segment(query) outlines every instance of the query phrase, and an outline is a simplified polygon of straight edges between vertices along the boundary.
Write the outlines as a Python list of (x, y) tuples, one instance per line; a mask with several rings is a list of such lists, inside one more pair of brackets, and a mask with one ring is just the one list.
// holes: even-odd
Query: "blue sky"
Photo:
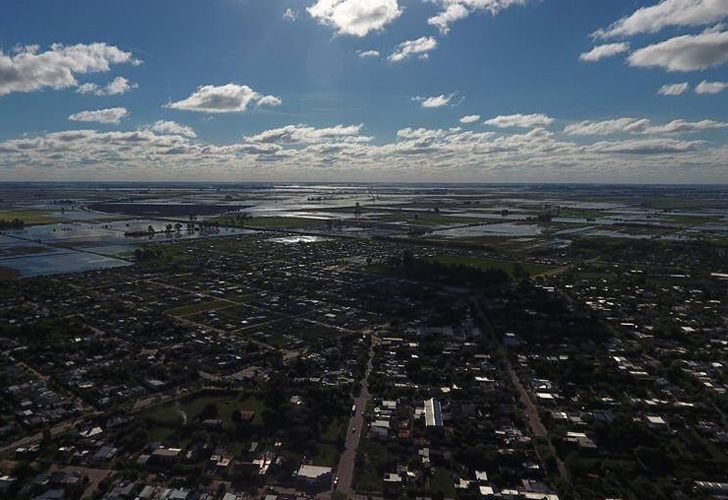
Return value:
[(554, 0), (4, 0), (0, 28), (0, 179), (119, 180), (420, 180), (570, 182), (727, 182), (728, 176), (726, 88), (728, 52), (728, 0), (606, 1)]

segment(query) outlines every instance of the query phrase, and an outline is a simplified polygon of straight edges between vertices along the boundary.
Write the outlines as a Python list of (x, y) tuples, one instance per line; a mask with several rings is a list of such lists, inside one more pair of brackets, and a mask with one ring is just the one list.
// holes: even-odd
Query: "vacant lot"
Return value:
[(202, 312), (210, 311), (224, 307), (232, 306), (230, 302), (222, 300), (212, 300), (210, 301), (205, 301), (194, 304), (187, 305), (174, 308), (167, 311), (168, 314), (176, 316), (184, 316)]
[(249, 217), (240, 219), (236, 218), (225, 217), (217, 220), (220, 224), (238, 227), (248, 227), (279, 228), (283, 229), (294, 228), (312, 228), (325, 226), (325, 221), (317, 219), (312, 219), (296, 217)]
[(0, 266), (0, 281), (5, 281), (15, 279), (20, 276), (20, 272), (10, 268)]
[(473, 256), (447, 255), (440, 255), (431, 259), (449, 265), (462, 265), (482, 269), (491, 269), (489, 268), (501, 269), (513, 275), (518, 264), (531, 276), (543, 274), (555, 269), (555, 267), (550, 265), (528, 262), (520, 262)]
[(18, 210), (16, 211), (0, 211), (0, 220), (9, 220), (20, 219), (27, 225), (37, 225), (54, 223), (59, 222), (58, 218), (52, 216), (50, 212), (41, 210)]
[(232, 428), (232, 415), (235, 410), (248, 411), (255, 411), (255, 416), (252, 423), (257, 426), (262, 423), (261, 413), (265, 407), (264, 403), (253, 394), (243, 393), (220, 394), (210, 393), (203, 393), (186, 399), (152, 408), (141, 415), (162, 426), (176, 426), (183, 418), (189, 422), (193, 421), (199, 417), (208, 405), (215, 405), (219, 417), (223, 422), (224, 427)]

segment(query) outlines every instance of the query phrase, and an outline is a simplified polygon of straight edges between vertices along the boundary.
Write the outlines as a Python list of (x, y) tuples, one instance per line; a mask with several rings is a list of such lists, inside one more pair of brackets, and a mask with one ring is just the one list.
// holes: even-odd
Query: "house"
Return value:
[(505, 334), (503, 341), (504, 345), (509, 348), (514, 348), (522, 346), (522, 342), (518, 336), (515, 333), (509, 332)]
[(370, 430), (372, 437), (382, 440), (385, 440), (389, 437), (390, 423), (388, 420), (379, 419), (372, 422)]
[(61, 500), (66, 497), (63, 489), (51, 489), (40, 495), (34, 497), (34, 500)]
[(296, 475), (296, 480), (299, 485), (305, 487), (309, 487), (322, 486), (331, 481), (332, 474), (332, 470), (330, 467), (326, 467), (313, 465), (301, 465)]
[(110, 445), (102, 445), (98, 450), (92, 457), (91, 460), (97, 463), (105, 462), (111, 460), (116, 454), (118, 450), (114, 447)]
[(403, 481), (401, 475), (396, 473), (386, 473), (383, 478), (383, 488), (385, 493), (391, 495), (397, 494), (401, 489), (403, 485)]
[(663, 418), (659, 416), (655, 416), (647, 415), (645, 418), (649, 426), (656, 429), (661, 428), (667, 428), (667, 423)]
[(441, 428), (443, 425), (442, 412), (440, 402), (434, 398), (425, 401), (424, 407), (425, 409), (425, 423), (427, 428)]
[(2, 493), (6, 491), (16, 482), (16, 478), (8, 476), (9, 475), (2, 475), (4, 476), (0, 476), (0, 493)]
[(495, 494), (494, 489), (490, 486), (479, 486), (479, 491), (481, 496), (486, 498), (493, 497)]
[(151, 453), (151, 458), (153, 462), (158, 463), (162, 463), (166, 464), (174, 462), (181, 456), (182, 449), (176, 448), (167, 448), (160, 446)]
[(725, 495), (728, 494), (728, 483), (724, 483), (708, 481), (695, 481), (695, 488), (698, 490), (715, 494)]

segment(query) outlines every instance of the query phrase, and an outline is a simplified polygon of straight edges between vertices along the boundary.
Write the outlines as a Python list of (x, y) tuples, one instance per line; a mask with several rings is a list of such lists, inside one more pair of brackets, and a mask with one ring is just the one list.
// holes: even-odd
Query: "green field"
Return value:
[(0, 281), (6, 281), (15, 279), (19, 277), (20, 273), (13, 269), (1, 266), (0, 267)]
[(494, 223), (499, 221), (484, 215), (483, 218), (475, 217), (469, 217), (453, 215), (451, 216), (427, 212), (423, 213), (406, 213), (395, 214), (385, 216), (380, 220), (390, 222), (404, 222), (410, 225), (421, 226), (444, 226)]
[(420, 215), (415, 219), (409, 219), (409, 224), (419, 225), (438, 226), (467, 225), (478, 225), (499, 222), (490, 218), (465, 217), (459, 216), (447, 216), (435, 214), (423, 214), (425, 215)]
[(333, 444), (337, 443), (340, 438), (345, 438), (345, 434), (348, 424), (348, 420), (344, 418), (337, 418), (332, 421), (321, 433), (320, 439), (324, 442)]
[(325, 226), (325, 221), (317, 219), (312, 219), (296, 217), (249, 217), (242, 219), (228, 217), (224, 217), (216, 220), (222, 225), (238, 227), (265, 228), (278, 228), (282, 229), (297, 228), (306, 228), (321, 227)]
[(556, 266), (527, 262), (519, 262), (495, 259), (485, 257), (450, 255), (440, 255), (432, 258), (432, 260), (449, 265), (463, 265), (480, 269), (488, 269), (490, 268), (501, 269), (513, 275), (516, 264), (520, 264), (527, 273), (532, 276), (544, 274), (554, 270)]
[(193, 397), (188, 400), (181, 400), (159, 406), (143, 412), (142, 416), (149, 419), (162, 426), (176, 427), (184, 414), (189, 422), (197, 418), (209, 403), (217, 406), (219, 418), (223, 420), (224, 427), (229, 428), (233, 427), (231, 416), (236, 409), (243, 411), (255, 411), (255, 416), (252, 423), (257, 426), (263, 423), (261, 414), (265, 407), (264, 402), (251, 394), (208, 394)]
[(711, 216), (707, 215), (703, 216), (695, 215), (677, 215), (667, 214), (666, 217), (669, 221), (678, 224), (690, 226), (711, 223), (720, 222), (723, 218), (719, 216)]
[(383, 486), (383, 473), (397, 462), (396, 457), (389, 452), (386, 444), (366, 438), (362, 438), (358, 452), (363, 459), (363, 466), (357, 466), (355, 481), (355, 489), (361, 491), (381, 491)]
[(432, 476), (430, 480), (430, 488), (433, 493), (441, 493), (446, 498), (450, 498), (455, 496), (455, 488), (452, 479), (448, 470), (440, 467), (433, 468)]
[(168, 314), (176, 316), (184, 316), (202, 312), (210, 311), (224, 307), (232, 306), (230, 302), (222, 300), (211, 300), (174, 308), (167, 311)]
[(9, 220), (20, 219), (27, 225), (39, 225), (59, 222), (61, 220), (53, 216), (52, 216), (50, 212), (41, 210), (18, 210), (16, 211), (13, 210), (9, 211), (0, 211), (0, 220)]
[(338, 449), (335, 445), (327, 443), (318, 443), (315, 456), (314, 457), (314, 464), (322, 466), (336, 467), (338, 463), (340, 455)]

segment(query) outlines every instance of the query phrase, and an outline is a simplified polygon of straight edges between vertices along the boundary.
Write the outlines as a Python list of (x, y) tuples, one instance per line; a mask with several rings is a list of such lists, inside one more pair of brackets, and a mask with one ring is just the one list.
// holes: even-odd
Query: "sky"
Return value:
[(341, 181), (696, 183), (728, 183), (728, 0), (3, 0), (0, 22), (0, 181), (32, 180), (97, 181)]

